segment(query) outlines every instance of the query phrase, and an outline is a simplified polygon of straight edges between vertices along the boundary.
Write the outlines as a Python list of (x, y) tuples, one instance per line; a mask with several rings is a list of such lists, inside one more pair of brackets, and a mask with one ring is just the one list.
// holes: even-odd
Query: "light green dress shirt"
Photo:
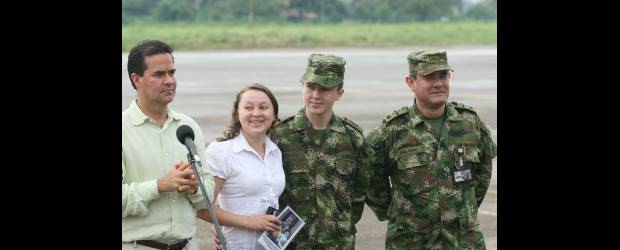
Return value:
[[(195, 222), (195, 214), (197, 209), (207, 208), (200, 189), (194, 194), (174, 192), (158, 192), (156, 181), (174, 168), (175, 164), (181, 161), (187, 162), (187, 148), (179, 142), (176, 136), (176, 130), (182, 124), (188, 125), (194, 130), (196, 147), (200, 158), (204, 160), (205, 143), (202, 131), (193, 119), (168, 108), (168, 117), (162, 127), (156, 124), (154, 120), (145, 115), (134, 100), (122, 114), (122, 242), (130, 242), (136, 240), (155, 240), (167, 242), (173, 242), (186, 238), (193, 237), (196, 229)], [(209, 200), (213, 201), (214, 179), (209, 168), (203, 160), (200, 176), (208, 193)]]

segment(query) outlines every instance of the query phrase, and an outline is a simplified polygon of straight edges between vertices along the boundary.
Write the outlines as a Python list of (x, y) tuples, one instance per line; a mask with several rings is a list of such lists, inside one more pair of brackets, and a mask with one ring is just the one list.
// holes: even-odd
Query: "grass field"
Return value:
[(125, 52), (139, 41), (146, 39), (158, 39), (173, 44), (177, 50), (189, 51), (196, 50), (221, 49), (283, 48), (332, 47), (381, 47), (398, 46), (492, 44), (496, 43), (497, 26), (495, 22), (482, 23), (478, 22), (457, 22), (453, 23), (417, 23), (395, 24), (258, 24), (251, 26), (244, 24), (207, 24), (185, 23), (159, 24), (138, 24), (126, 25), (122, 27), (122, 51)]

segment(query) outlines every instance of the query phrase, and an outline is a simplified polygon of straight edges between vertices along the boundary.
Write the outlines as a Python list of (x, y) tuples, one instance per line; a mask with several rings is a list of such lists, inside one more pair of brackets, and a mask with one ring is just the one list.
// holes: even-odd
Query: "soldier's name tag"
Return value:
[(473, 179), (472, 174), (472, 167), (473, 163), (471, 162), (464, 162), (457, 160), (454, 165), (455, 165), (455, 168), (453, 172), (453, 177), (454, 183), (459, 183), (469, 181)]

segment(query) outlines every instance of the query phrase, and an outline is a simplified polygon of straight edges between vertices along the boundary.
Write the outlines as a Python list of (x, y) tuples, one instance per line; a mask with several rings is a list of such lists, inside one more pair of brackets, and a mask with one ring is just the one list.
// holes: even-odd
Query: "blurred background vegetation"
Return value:
[(178, 50), (197, 50), (227, 48), (253, 48), (343, 46), (391, 46), (425, 44), (496, 44), (496, 32), (497, 0), (491, 0), (122, 0), (123, 51), (144, 39), (161, 39), (173, 43)]

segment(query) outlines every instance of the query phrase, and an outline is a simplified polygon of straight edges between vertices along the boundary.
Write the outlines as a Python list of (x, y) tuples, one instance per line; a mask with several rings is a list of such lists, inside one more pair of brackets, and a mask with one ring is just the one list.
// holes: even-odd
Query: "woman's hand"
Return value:
[(245, 228), (258, 231), (275, 231), (280, 230), (280, 222), (275, 215), (254, 215), (252, 216), (247, 216), (247, 219), (245, 223)]

